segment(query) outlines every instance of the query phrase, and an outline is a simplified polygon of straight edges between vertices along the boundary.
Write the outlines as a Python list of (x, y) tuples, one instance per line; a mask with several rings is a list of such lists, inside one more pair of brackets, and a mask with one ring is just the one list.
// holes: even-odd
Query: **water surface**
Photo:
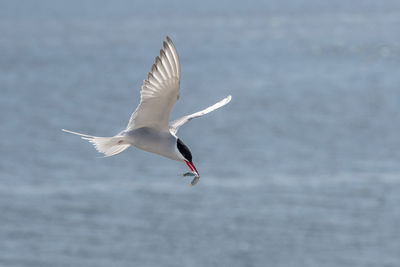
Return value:
[[(400, 144), (399, 134), (400, 74), (400, 11), (398, 1), (336, 1), (331, 3), (316, 1), (292, 1), (290, 5), (277, 1), (253, 4), (206, 1), (195, 5), (176, 1), (134, 2), (121, 0), (110, 3), (105, 1), (43, 1), (39, 3), (6, 1), (0, 2), (0, 158), (0, 266), (339, 266), (399, 266), (400, 180), (399, 176)], [(139, 99), (140, 87), (167, 34), (173, 39), (180, 55), (182, 66), (181, 97), (172, 114), (173, 118), (197, 111), (232, 93), (233, 99), (228, 106), (182, 127), (178, 135), (190, 148), (202, 178), (194, 188), (189, 187), (190, 179), (182, 179), (177, 175), (188, 171), (184, 164), (134, 149), (112, 158), (100, 159), (91, 145), (59, 130), (65, 128), (95, 135), (111, 136), (124, 128)]]

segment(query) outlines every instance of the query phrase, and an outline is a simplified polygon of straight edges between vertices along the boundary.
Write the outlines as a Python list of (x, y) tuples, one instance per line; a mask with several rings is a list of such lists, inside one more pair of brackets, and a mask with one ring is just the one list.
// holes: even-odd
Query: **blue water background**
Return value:
[[(0, 266), (297, 266), (400, 266), (400, 2), (396, 1), (211, 1), (3, 1), (0, 7)], [(182, 127), (179, 135), (192, 151), (195, 163), (202, 176), (199, 184), (192, 188), (178, 174), (188, 171), (184, 164), (131, 148), (116, 157), (101, 159), (90, 144), (59, 130), (65, 128), (102, 136), (110, 136), (122, 130), (139, 101), (139, 90), (167, 34), (173, 39), (180, 55), (182, 67), (181, 96), (172, 113), (173, 118), (197, 111), (230, 94), (234, 97), (228, 106)]]

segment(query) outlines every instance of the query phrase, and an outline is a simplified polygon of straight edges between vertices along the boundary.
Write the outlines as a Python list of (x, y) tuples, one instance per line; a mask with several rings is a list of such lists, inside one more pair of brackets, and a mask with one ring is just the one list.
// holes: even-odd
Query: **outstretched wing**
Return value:
[(187, 122), (194, 118), (200, 117), (223, 106), (227, 104), (231, 101), (231, 97), (230, 95), (213, 105), (205, 109), (195, 113), (180, 118), (171, 122), (169, 126), (170, 132), (174, 134), (176, 134), (181, 126)]
[(168, 131), (170, 113), (175, 103), (179, 99), (180, 75), (180, 64), (178, 54), (174, 45), (169, 37), (167, 36), (167, 42), (163, 43), (164, 49), (160, 50), (160, 57), (157, 56), (151, 70), (148, 74), (147, 80), (145, 80), (141, 90), (141, 98), (140, 103), (132, 115), (128, 124), (127, 130), (131, 130), (143, 127), (152, 127), (164, 131)]

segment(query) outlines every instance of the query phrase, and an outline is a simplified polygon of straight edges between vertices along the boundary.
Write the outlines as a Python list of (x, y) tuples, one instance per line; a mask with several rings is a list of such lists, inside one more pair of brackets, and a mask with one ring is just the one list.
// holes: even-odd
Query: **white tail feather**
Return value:
[(97, 151), (104, 154), (106, 158), (107, 157), (112, 156), (120, 153), (129, 148), (130, 144), (126, 143), (125, 141), (126, 141), (124, 136), (104, 137), (100, 137), (83, 134), (64, 129), (62, 129), (62, 131), (80, 136), (81, 136), (81, 138), (88, 141), (93, 144)]

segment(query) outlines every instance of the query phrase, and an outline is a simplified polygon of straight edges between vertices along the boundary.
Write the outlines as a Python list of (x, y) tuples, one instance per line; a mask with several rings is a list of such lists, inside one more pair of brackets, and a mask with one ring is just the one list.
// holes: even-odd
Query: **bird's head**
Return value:
[(178, 138), (177, 141), (177, 146), (178, 150), (185, 160), (191, 163), (192, 163), (192, 155), (188, 147)]

